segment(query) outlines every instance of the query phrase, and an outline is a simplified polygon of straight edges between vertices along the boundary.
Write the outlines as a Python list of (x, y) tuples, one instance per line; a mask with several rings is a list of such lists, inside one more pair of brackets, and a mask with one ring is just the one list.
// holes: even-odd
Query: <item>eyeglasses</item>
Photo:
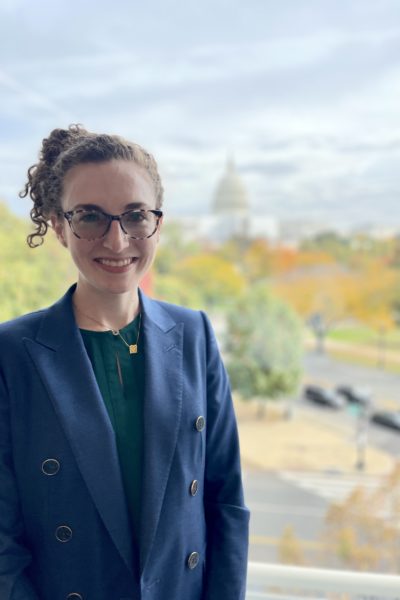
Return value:
[(154, 235), (158, 228), (163, 212), (160, 210), (146, 210), (142, 209), (130, 210), (118, 215), (112, 215), (97, 209), (78, 209), (62, 213), (67, 220), (74, 235), (80, 239), (91, 241), (104, 237), (108, 232), (111, 226), (112, 221), (118, 221), (122, 230), (128, 237), (139, 240), (149, 238)]

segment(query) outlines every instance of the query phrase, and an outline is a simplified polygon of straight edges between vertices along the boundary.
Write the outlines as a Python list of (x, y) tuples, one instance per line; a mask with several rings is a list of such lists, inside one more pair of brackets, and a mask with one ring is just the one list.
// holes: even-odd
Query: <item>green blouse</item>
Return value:
[[(98, 332), (80, 329), (81, 335), (93, 367), (97, 382), (110, 418), (115, 434), (120, 463), (121, 471), (130, 513), (134, 538), (138, 543), (140, 532), (140, 505), (143, 447), (143, 412), (144, 390), (144, 356), (141, 336), (138, 341), (138, 354), (130, 354), (128, 348), (119, 336), (115, 335), (110, 331)], [(133, 322), (120, 330), (122, 337), (130, 344), (136, 344), (139, 322), (139, 316)]]

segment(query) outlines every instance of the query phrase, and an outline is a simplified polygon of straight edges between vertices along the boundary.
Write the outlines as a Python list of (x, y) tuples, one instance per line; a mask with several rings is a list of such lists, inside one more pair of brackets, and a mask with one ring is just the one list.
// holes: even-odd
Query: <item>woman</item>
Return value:
[(43, 241), (50, 223), (62, 245), (69, 251), (78, 271), (78, 282), (53, 306), (0, 325), (0, 599), (5, 600), (234, 600), (244, 599), (249, 514), (243, 503), (237, 432), (227, 378), (208, 319), (204, 314), (147, 298), (137, 287), (154, 260), (162, 222), (162, 187), (155, 160), (143, 148), (115, 136), (93, 134), (76, 125), (66, 130), (56, 129), (43, 142), (39, 163), (30, 168), (24, 193), (34, 200), (31, 215), (36, 230), (27, 239), (32, 247)]

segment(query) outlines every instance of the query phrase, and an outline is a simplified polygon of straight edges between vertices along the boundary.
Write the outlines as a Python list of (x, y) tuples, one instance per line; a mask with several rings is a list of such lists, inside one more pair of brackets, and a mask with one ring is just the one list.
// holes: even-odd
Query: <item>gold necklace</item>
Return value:
[(86, 314), (80, 309), (79, 309), (75, 303), (73, 303), (76, 310), (88, 319), (100, 325), (108, 331), (109, 331), (115, 336), (119, 336), (122, 341), (126, 346), (129, 350), (129, 354), (136, 354), (138, 351), (138, 342), (140, 333), (141, 323), (141, 311), (139, 314), (139, 323), (137, 335), (136, 343), (130, 344), (124, 339), (119, 330), (113, 329), (92, 317)]
[(128, 347), (130, 355), (131, 354), (136, 354), (138, 351), (138, 341), (140, 333), (141, 319), (141, 313), (139, 313), (139, 323), (137, 336), (136, 343), (134, 344), (130, 344), (124, 339), (119, 330), (114, 330), (112, 329), (110, 330), (114, 336), (119, 336), (123, 343)]

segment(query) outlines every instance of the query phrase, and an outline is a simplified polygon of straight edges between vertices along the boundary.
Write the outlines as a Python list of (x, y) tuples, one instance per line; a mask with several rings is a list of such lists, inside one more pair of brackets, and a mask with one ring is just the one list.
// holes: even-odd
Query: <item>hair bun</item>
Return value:
[(43, 139), (42, 145), (41, 158), (46, 165), (50, 167), (53, 166), (62, 152), (72, 145), (74, 139), (86, 132), (80, 125), (70, 125), (68, 129), (54, 129), (48, 138)]

